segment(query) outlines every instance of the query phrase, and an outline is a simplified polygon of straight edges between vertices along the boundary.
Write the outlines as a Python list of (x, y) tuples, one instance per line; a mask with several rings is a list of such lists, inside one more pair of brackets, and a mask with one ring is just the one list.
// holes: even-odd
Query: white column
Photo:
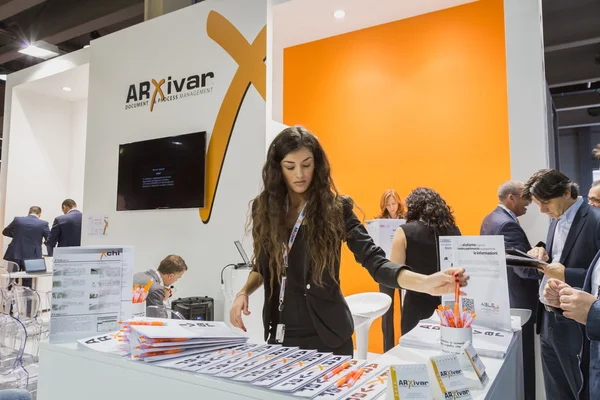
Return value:
[[(549, 167), (549, 146), (547, 120), (546, 87), (544, 61), (544, 53), (541, 0), (504, 0), (507, 75), (511, 174), (512, 179), (526, 181), (536, 170)], [(549, 223), (547, 217), (540, 213), (538, 206), (532, 205), (521, 222), (533, 245), (541, 240), (545, 241)]]

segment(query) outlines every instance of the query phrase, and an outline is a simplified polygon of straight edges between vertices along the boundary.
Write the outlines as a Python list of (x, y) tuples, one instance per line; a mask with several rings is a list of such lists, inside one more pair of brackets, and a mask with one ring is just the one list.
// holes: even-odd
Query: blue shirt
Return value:
[[(565, 243), (570, 230), (576, 215), (583, 203), (583, 197), (578, 197), (577, 201), (560, 216), (556, 225), (552, 245), (552, 252), (551, 257), (553, 262), (560, 262)], [(544, 289), (548, 280), (548, 276), (545, 274), (540, 285), (539, 294), (540, 300), (543, 304), (547, 304), (543, 294)]]

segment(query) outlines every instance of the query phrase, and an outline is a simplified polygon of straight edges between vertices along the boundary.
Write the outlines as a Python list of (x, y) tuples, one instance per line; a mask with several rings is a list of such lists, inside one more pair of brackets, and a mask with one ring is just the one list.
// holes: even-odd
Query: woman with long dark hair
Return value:
[[(397, 229), (393, 238), (390, 259), (395, 263), (411, 265), (414, 271), (430, 276), (436, 276), (439, 272), (439, 236), (456, 236), (461, 235), (459, 228), (456, 226), (453, 214), (446, 202), (437, 192), (429, 188), (417, 188), (410, 193), (406, 200), (407, 211), (406, 216), (406, 223)], [(439, 294), (418, 292), (408, 288), (402, 305), (401, 324), (401, 334), (407, 333), (415, 327), (419, 321), (430, 317), (441, 302)]]
[(341, 292), (339, 276), (341, 245), (344, 240), (357, 259), (375, 280), (391, 287), (402, 287), (438, 295), (453, 292), (456, 282), (465, 285), (468, 277), (460, 267), (429, 276), (413, 273), (408, 266), (395, 264), (386, 259), (383, 251), (375, 245), (354, 213), (352, 201), (339, 195), (331, 177), (328, 159), (317, 138), (303, 127), (295, 126), (283, 130), (270, 145), (262, 174), (263, 190), (252, 204), (253, 268), (243, 289), (237, 295), (230, 312), (230, 318), (233, 325), (245, 330), (241, 313), (248, 315), (248, 296), (263, 285), (265, 293), (263, 317), (265, 339), (270, 343), (349, 355), (353, 353), (352, 335), (354, 328), (350, 311)]

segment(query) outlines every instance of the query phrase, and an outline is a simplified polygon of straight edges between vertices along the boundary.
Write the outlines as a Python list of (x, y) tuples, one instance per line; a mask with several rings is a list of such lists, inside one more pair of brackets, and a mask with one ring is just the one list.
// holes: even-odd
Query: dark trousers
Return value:
[(578, 400), (580, 391), (583, 385), (583, 378), (580, 368), (579, 355), (582, 344), (582, 336), (578, 323), (553, 312), (543, 309), (540, 343), (541, 341), (542, 363), (544, 378), (544, 382), (547, 400)]
[[(352, 337), (351, 337), (339, 347), (331, 347), (324, 343), (318, 335), (307, 336), (301, 335), (298, 336), (290, 335), (286, 332), (282, 345), (289, 347), (298, 347), (299, 349), (316, 350), (319, 352), (327, 352), (332, 353), (335, 355), (346, 355), (353, 356), (353, 349), (354, 349)], [(275, 341), (275, 335), (271, 334), (267, 342), (270, 344), (280, 344)]]
[(394, 312), (395, 293), (396, 289), (381, 285), (379, 284), (380, 292), (386, 294), (391, 297), (392, 302), (390, 307), (386, 313), (382, 317), (382, 328), (384, 347), (384, 353), (390, 350), (396, 345), (395, 341)]
[(524, 387), (524, 395), (525, 400), (536, 400), (536, 380), (535, 357), (535, 318), (532, 316), (526, 324), (522, 328), (522, 344)]
[[(532, 316), (526, 324), (522, 328), (522, 344), (524, 391), (524, 396), (525, 400), (536, 400), (536, 376), (535, 353), (535, 325), (537, 318), (537, 311), (541, 304), (539, 301), (539, 285), (537, 280), (520, 278), (514, 271), (514, 269), (509, 267), (507, 271), (510, 304), (511, 308), (528, 309), (532, 311)], [(539, 324), (538, 328), (541, 328), (541, 320)]]

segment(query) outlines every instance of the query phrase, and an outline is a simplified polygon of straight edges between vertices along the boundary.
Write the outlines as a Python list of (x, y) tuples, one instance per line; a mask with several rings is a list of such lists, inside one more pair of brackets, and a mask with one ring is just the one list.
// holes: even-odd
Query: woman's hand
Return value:
[(230, 312), (230, 321), (232, 325), (246, 332), (247, 331), (243, 322), (242, 317), (242, 312), (245, 316), (252, 314), (248, 311), (249, 299), (247, 294), (243, 293), (239, 293), (233, 303)]
[[(436, 296), (446, 294), (455, 293), (456, 283), (460, 283), (461, 287), (467, 286), (470, 276), (465, 273), (465, 268), (450, 268), (443, 271), (427, 276), (423, 285), (423, 292)], [(461, 296), (465, 294), (461, 292)]]

